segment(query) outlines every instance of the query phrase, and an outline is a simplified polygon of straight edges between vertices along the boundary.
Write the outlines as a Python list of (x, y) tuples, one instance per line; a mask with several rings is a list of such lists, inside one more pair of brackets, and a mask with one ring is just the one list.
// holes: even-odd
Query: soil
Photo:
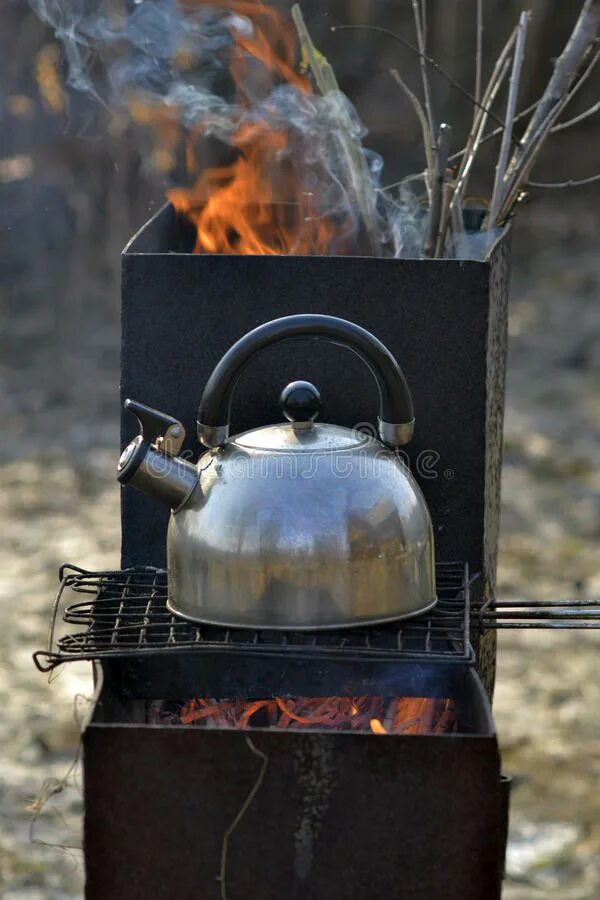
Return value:
[[(5, 749), (0, 767), (0, 891), (7, 900), (63, 900), (82, 897), (82, 871), (80, 846), (81, 798), (76, 772), (63, 782), (76, 753), (80, 721), (88, 706), (91, 684), (88, 664), (70, 664), (50, 683), (32, 665), (31, 653), (44, 645), (58, 566), (68, 560), (92, 569), (117, 566), (119, 544), (118, 489), (113, 475), (118, 437), (118, 339), (117, 304), (90, 295), (84, 279), (71, 287), (81, 295), (76, 326), (70, 325), (68, 341), (57, 327), (51, 299), (38, 288), (10, 305), (0, 341), (1, 383), (0, 509), (5, 526), (0, 553), (0, 742)], [(564, 215), (560, 203), (523, 210), (515, 233), (499, 591), (502, 597), (599, 597), (600, 477), (597, 466), (600, 431), (600, 261), (594, 243), (599, 218), (592, 202)], [(514, 779), (505, 900), (590, 900), (600, 895), (600, 682), (597, 676), (599, 637), (593, 632), (501, 633), (495, 709), (505, 769)], [(43, 795), (49, 799), (34, 823), (31, 843), (32, 813)]]

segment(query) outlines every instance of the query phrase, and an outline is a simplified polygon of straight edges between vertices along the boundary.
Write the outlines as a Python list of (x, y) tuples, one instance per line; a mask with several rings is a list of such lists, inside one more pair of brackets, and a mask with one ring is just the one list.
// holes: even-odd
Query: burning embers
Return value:
[(195, 725), (207, 728), (229, 728), (242, 729), (253, 727), (281, 730), (301, 728), (319, 730), (370, 732), (377, 734), (448, 734), (458, 729), (453, 700), (417, 697), (387, 698), (372, 696), (357, 697), (308, 697), (247, 700), (242, 699), (218, 701), (211, 698), (192, 699), (185, 702), (179, 713), (179, 722), (184, 725)]

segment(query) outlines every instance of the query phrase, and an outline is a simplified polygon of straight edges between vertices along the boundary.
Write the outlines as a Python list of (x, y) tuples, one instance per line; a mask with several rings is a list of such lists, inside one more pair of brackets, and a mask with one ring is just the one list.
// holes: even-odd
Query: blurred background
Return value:
[[(77, 751), (79, 723), (92, 687), (88, 665), (70, 665), (51, 685), (32, 667), (31, 652), (43, 646), (58, 565), (67, 560), (91, 569), (117, 567), (119, 547), (118, 489), (114, 474), (118, 449), (119, 255), (126, 241), (162, 203), (165, 188), (173, 182), (172, 162), (131, 118), (65, 86), (65, 66), (60, 44), (24, 0), (0, 0), (0, 418), (0, 504), (3, 524), (0, 565), (0, 894), (10, 900), (81, 898), (80, 833), (81, 798), (76, 770), (63, 782)], [(598, 252), (600, 184), (537, 193), (518, 212), (513, 235), (509, 365), (499, 590), (503, 597), (549, 598), (600, 597), (598, 542), (600, 535), (600, 256)], [(589, 900), (600, 896), (600, 683), (597, 666), (599, 639), (592, 632), (501, 634), (495, 709), (506, 771), (514, 776), (506, 900)], [(367, 144), (385, 157), (384, 184), (424, 167), (419, 129), (412, 110), (387, 71), (396, 65), (416, 92), (420, 88), (417, 62), (403, 47), (372, 33), (330, 33), (330, 24), (372, 22), (414, 39), (410, 0), (314, 0), (302, 4), (307, 22), (369, 130)], [(476, 0), (430, 0), (428, 22), (430, 52), (461, 84), (473, 85)], [(530, 0), (533, 17), (527, 48), (521, 107), (540, 95), (574, 21), (580, 4)], [(595, 175), (600, 157), (600, 113), (552, 138), (535, 170), (536, 181), (562, 181)], [(522, 6), (513, 0), (484, 0), (484, 75), (488, 73)], [(473, 116), (469, 102), (433, 76), (434, 103), (452, 125), (457, 150)], [(489, 193), (498, 145), (490, 144), (471, 188)], [(573, 116), (599, 100), (600, 79), (595, 72), (568, 111)]]

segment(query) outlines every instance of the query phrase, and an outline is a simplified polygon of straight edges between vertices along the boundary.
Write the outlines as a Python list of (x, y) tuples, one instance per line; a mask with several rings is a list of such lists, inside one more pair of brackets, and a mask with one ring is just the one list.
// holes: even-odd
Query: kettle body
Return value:
[[(387, 622), (423, 613), (435, 604), (434, 541), (430, 517), (423, 495), (396, 448), (412, 435), (412, 401), (396, 362), (386, 374), (379, 371), (380, 356), (391, 357), (384, 346), (358, 326), (325, 316), (294, 316), (268, 323), (241, 339), (225, 356), (209, 380), (199, 411), (199, 436), (210, 447), (195, 466), (177, 457), (177, 444), (184, 426), (154, 411), (135, 403), (128, 403), (147, 430), (164, 432), (151, 443), (142, 435), (135, 440), (147, 449), (124, 450), (120, 478), (172, 504), (167, 537), (169, 607), (173, 613), (195, 621), (240, 628), (301, 630), (332, 629)], [(270, 329), (271, 343), (289, 337), (291, 325), (304, 337), (307, 323), (315, 325), (319, 337), (326, 324), (336, 338), (356, 351), (355, 333), (372, 352), (359, 352), (377, 379), (383, 399), (379, 419), (380, 440), (371, 434), (316, 421), (320, 402), (318, 391), (307, 382), (294, 382), (283, 391), (282, 404), (287, 422), (255, 429), (229, 438), (227, 417), (232, 392), (242, 366), (255, 353), (265, 328)], [(157, 416), (152, 428), (147, 418)]]

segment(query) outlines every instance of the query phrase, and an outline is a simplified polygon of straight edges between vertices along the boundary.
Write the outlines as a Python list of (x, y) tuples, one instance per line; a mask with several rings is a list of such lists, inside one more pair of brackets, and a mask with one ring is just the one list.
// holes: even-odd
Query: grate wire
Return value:
[[(384, 625), (318, 632), (253, 630), (193, 624), (174, 615), (166, 607), (168, 594), (166, 570), (147, 567), (139, 567), (117, 571), (91, 572), (72, 565), (64, 565), (60, 571), (60, 586), (52, 609), (48, 647), (33, 654), (40, 671), (48, 671), (65, 662), (73, 660), (98, 660), (181, 653), (215, 653), (262, 654), (317, 658), (369, 658), (385, 661), (408, 662), (417, 660), (474, 663), (474, 656), (469, 637), (470, 620), (469, 569), (466, 563), (452, 562), (437, 564), (437, 603), (433, 610), (420, 617)], [(76, 629), (58, 635), (60, 621)], [(79, 598), (65, 605), (69, 592)]]

